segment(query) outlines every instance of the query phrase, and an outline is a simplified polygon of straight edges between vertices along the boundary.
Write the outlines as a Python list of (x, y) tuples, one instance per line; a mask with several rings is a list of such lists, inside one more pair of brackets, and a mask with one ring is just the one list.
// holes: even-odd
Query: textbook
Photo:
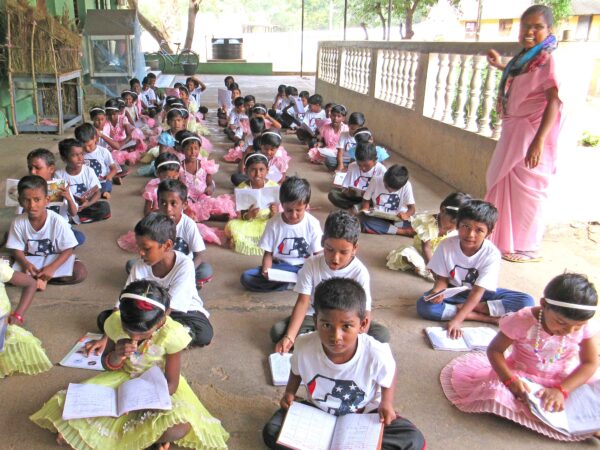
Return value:
[(433, 349), (438, 350), (460, 351), (483, 350), (487, 349), (490, 343), (497, 334), (497, 331), (488, 327), (475, 327), (461, 328), (463, 335), (457, 339), (453, 339), (448, 336), (447, 330), (441, 327), (426, 327), (425, 331), (432, 345)]
[(381, 211), (374, 209), (367, 211), (361, 211), (366, 215), (372, 217), (374, 217), (383, 219), (396, 222), (401, 221), (401, 220), (396, 213), (392, 213)]
[(274, 281), (292, 283), (297, 283), (298, 276), (297, 273), (278, 269), (269, 268), (267, 272), (269, 280)]
[[(62, 203), (63, 199), (60, 190), (67, 187), (66, 181), (62, 179), (55, 179), (47, 181), (48, 187), (48, 191), (49, 203), (54, 203), (58, 202)], [(15, 206), (19, 206), (18, 197), (18, 192), (17, 188), (19, 180), (17, 179), (7, 179), (6, 183), (5, 206), (10, 207)]]
[(568, 398), (565, 402), (565, 410), (558, 412), (554, 412), (546, 411), (542, 408), (541, 399), (534, 395), (544, 386), (524, 378), (520, 378), (530, 389), (528, 399), (531, 412), (543, 422), (557, 431), (567, 436), (588, 434), (600, 431), (600, 403), (598, 400), (600, 397), (600, 380), (590, 384), (584, 384), (570, 393)]
[(58, 363), (62, 366), (67, 367), (86, 369), (99, 371), (103, 371), (104, 369), (101, 362), (101, 354), (97, 355), (92, 354), (88, 355), (85, 349), (85, 346), (89, 341), (102, 339), (103, 335), (95, 333), (86, 333), (73, 347), (65, 357)]
[(6, 335), (8, 326), (8, 315), (5, 315), (0, 317), (0, 354), (4, 351)]
[(463, 291), (470, 289), (470, 286), (460, 286), (456, 287), (450, 287), (437, 292), (431, 293), (423, 297), (424, 301), (429, 301), (443, 294), (443, 298), (449, 298), (454, 296)]
[(378, 414), (348, 414), (336, 417), (323, 411), (316, 407), (297, 402), (293, 402), (288, 411), (276, 443), (296, 450), (353, 450), (366, 449), (373, 450), (380, 449), (383, 433), (383, 427)]
[[(30, 255), (25, 255), (26, 259), (34, 265), (38, 269), (45, 267), (50, 264), (58, 258), (59, 254), (52, 254), (44, 256)], [(73, 272), (74, 265), (75, 259), (75, 255), (71, 255), (55, 272), (53, 276), (55, 278), (72, 276)], [(15, 262), (12, 267), (14, 270), (23, 272), (23, 270), (18, 262)]]
[(279, 203), (279, 186), (269, 186), (258, 189), (250, 189), (246, 188), (238, 189), (239, 188), (234, 189), (235, 195), (236, 211), (247, 210), (252, 206), (257, 207), (261, 209), (268, 208), (271, 203)]
[(282, 354), (278, 353), (272, 353), (269, 357), (269, 365), (271, 370), (273, 385), (276, 386), (286, 386), (288, 381), (291, 368), (291, 353), (286, 353)]
[(66, 395), (62, 416), (62, 420), (97, 417), (118, 417), (131, 411), (151, 409), (162, 410), (170, 410), (172, 406), (171, 398), (169, 393), (167, 381), (163, 372), (158, 366), (153, 366), (139, 377), (126, 381), (116, 389), (91, 383), (82, 384), (70, 383)]
[(335, 186), (342, 187), (343, 183), (344, 180), (346, 176), (346, 172), (335, 171), (335, 176), (333, 182), (333, 183)]

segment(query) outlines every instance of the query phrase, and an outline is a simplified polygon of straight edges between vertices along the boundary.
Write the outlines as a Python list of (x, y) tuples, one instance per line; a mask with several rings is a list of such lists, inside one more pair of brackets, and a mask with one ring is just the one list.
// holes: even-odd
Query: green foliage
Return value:
[(538, 0), (536, 3), (545, 5), (551, 8), (553, 12), (555, 23), (557, 23), (565, 19), (571, 15), (572, 11), (572, 0)]
[(581, 144), (586, 147), (596, 147), (600, 145), (600, 135), (594, 134), (588, 131), (584, 131), (583, 134), (581, 141)]

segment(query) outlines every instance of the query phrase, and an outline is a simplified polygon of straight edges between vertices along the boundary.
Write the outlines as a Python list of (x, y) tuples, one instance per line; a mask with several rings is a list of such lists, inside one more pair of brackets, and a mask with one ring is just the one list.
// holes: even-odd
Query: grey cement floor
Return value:
[[(244, 291), (238, 281), (242, 271), (258, 264), (261, 258), (235, 254), (230, 250), (209, 245), (204, 258), (216, 267), (216, 278), (201, 291), (215, 329), (215, 339), (209, 347), (184, 352), (182, 372), (205, 406), (220, 419), (231, 434), (230, 449), (262, 449), (261, 428), (276, 408), (283, 389), (270, 386), (267, 356), (273, 349), (267, 333), (272, 324), (290, 313), (295, 297), (292, 292), (258, 295)], [(391, 343), (398, 365), (399, 372), (395, 406), (400, 413), (414, 422), (423, 432), (431, 449), (568, 449), (600, 448), (600, 442), (595, 440), (574, 444), (560, 444), (495, 416), (465, 414), (453, 407), (443, 395), (438, 381), (439, 371), (457, 354), (431, 350), (421, 330), (431, 324), (417, 318), (414, 303), (430, 284), (414, 276), (385, 269), (385, 256), (390, 249), (407, 242), (407, 238), (362, 235), (358, 255), (370, 269), (374, 304), (374, 319), (389, 327), (392, 337)], [(112, 306), (126, 279), (124, 264), (131, 255), (117, 248), (116, 239), (141, 219), (143, 202), (139, 192), (148, 179), (131, 175), (122, 186), (115, 187), (112, 202), (113, 218), (105, 222), (81, 226), (88, 242), (76, 252), (87, 266), (91, 275), (82, 285), (67, 287), (52, 286), (37, 295), (26, 317), (26, 326), (43, 342), (51, 360), (56, 364), (79, 337), (88, 331), (95, 331), (95, 318), (98, 311)], [(35, 426), (28, 419), (50, 396), (67, 385), (94, 376), (93, 372), (58, 367), (35, 377), (13, 376), (0, 381), (0, 449), (49, 449), (55, 447), (54, 436)], [(600, 257), (597, 244), (598, 228), (566, 226), (547, 233), (544, 245), (545, 262), (528, 265), (512, 265), (503, 262), (500, 285), (526, 291), (537, 297), (551, 277), (567, 269), (587, 273), (600, 285)], [(325, 169), (308, 163), (303, 149), (292, 136), (284, 137), (284, 144), (293, 159), (289, 173), (307, 177), (313, 186), (313, 212), (322, 222), (331, 208), (326, 198), (332, 179)], [(55, 151), (58, 137), (51, 135), (25, 135), (0, 140), (0, 179), (26, 174), (25, 155), (34, 148), (45, 147)], [(452, 188), (422, 169), (393, 154), (391, 162), (404, 162), (409, 168), (419, 210), (434, 210)], [(297, 77), (238, 77), (243, 93), (253, 93), (258, 100), (270, 103), (278, 83), (292, 84), (313, 92), (312, 80), (302, 80)], [(215, 115), (210, 114), (209, 123), (214, 131), (211, 140), (216, 145), (212, 157), (219, 162), (229, 146), (214, 126)], [(216, 178), (219, 193), (232, 191), (229, 178), (235, 165), (223, 164)], [(216, 100), (216, 87), (221, 87), (222, 77), (204, 77), (209, 88), (203, 102), (214, 107)], [(0, 231), (5, 232), (12, 217), (13, 209), (0, 209)], [(9, 287), (9, 294), (14, 301), (17, 292)]]

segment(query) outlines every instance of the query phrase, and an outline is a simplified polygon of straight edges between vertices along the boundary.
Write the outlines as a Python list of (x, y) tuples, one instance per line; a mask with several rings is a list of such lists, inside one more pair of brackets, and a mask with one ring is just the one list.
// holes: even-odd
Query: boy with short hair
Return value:
[(98, 135), (96, 130), (92, 124), (85, 123), (75, 128), (74, 134), (77, 140), (81, 142), (84, 152), (84, 159), (86, 164), (93, 169), (101, 184), (101, 197), (104, 199), (110, 199), (112, 190), (113, 179), (117, 173), (117, 167), (113, 158), (109, 150), (102, 146), (98, 145)]
[[(46, 180), (36, 175), (29, 175), (22, 178), (18, 184), (19, 203), (25, 212), (16, 217), (12, 223), (9, 232), (6, 247), (12, 250), (13, 256), (23, 272), (28, 274), (38, 280), (38, 289), (43, 290), (48, 282), (55, 284), (74, 284), (82, 282), (87, 277), (87, 270), (81, 261), (75, 260), (72, 276), (54, 277), (55, 272), (69, 259), (78, 243), (67, 221), (53, 211), (47, 209), (48, 199), (48, 188)], [(48, 256), (57, 255), (54, 259), (44, 267), (38, 268), (25, 257), (28, 256)]]
[(318, 93), (308, 97), (308, 110), (305, 114), (301, 123), (301, 127), (297, 129), (296, 134), (299, 140), (303, 143), (307, 143), (309, 148), (312, 148), (316, 145), (319, 127), (326, 118), (326, 114), (322, 107), (323, 98)]
[(212, 279), (214, 271), (210, 264), (202, 260), (201, 253), (207, 249), (198, 228), (197, 224), (188, 216), (183, 212), (187, 207), (188, 190), (186, 185), (179, 180), (175, 180), (168, 179), (160, 182), (157, 189), (158, 210), (176, 223), (176, 238), (173, 246), (173, 250), (181, 252), (191, 258), (194, 263), (196, 286), (200, 289), (208, 282)]
[(244, 99), (243, 97), (237, 97), (233, 102), (233, 111), (229, 114), (228, 127), (224, 130), (230, 140), (237, 142), (244, 139), (248, 133), (249, 129), (249, 120), (246, 114)]
[[(409, 221), (416, 211), (415, 202), (407, 168), (396, 164), (387, 169), (384, 175), (375, 177), (371, 180), (363, 196), (360, 219), (362, 231), (371, 234), (385, 234), (411, 236), (415, 234)], [(373, 211), (394, 215), (398, 218), (393, 220), (376, 217), (369, 215), (372, 204)]]
[[(498, 324), (500, 317), (509, 312), (514, 312), (529, 306), (534, 306), (533, 298), (527, 294), (506, 289), (497, 288), (501, 257), (500, 252), (491, 241), (487, 239), (494, 229), (498, 214), (497, 209), (490, 203), (480, 200), (474, 200), (459, 209), (457, 217), (458, 236), (449, 237), (440, 243), (427, 267), (433, 272), (436, 280), (432, 289), (417, 301), (417, 311), (420, 316), (429, 320), (448, 321), (447, 328), (450, 337), (457, 338), (461, 336), (461, 326), (464, 320), (474, 320)], [(449, 287), (466, 286), (471, 288), (446, 299), (440, 291)], [(431, 295), (439, 291), (441, 295)]]
[(306, 259), (321, 252), (322, 248), (321, 244), (322, 232), (320, 224), (316, 218), (306, 211), (310, 201), (311, 193), (310, 185), (307, 180), (296, 177), (289, 177), (281, 185), (279, 196), (283, 212), (269, 219), (258, 246), (264, 250), (261, 267), (246, 270), (241, 276), (240, 283), (250, 291), (259, 292), (282, 291), (288, 289), (290, 283), (268, 280), (268, 270), (272, 268), (297, 273), (302, 267)]
[[(342, 189), (332, 189), (327, 197), (331, 203), (340, 208), (347, 210), (353, 208), (362, 202), (363, 196), (369, 185), (373, 177), (383, 176), (386, 171), (385, 166), (378, 161), (377, 149), (375, 145), (371, 143), (361, 143), (357, 145), (355, 153), (356, 161), (350, 163), (346, 174), (342, 184)], [(358, 212), (357, 206), (355, 211)]]
[(301, 382), (306, 385), (309, 398), (304, 403), (337, 416), (354, 413), (378, 413), (384, 426), (381, 448), (387, 448), (411, 450), (425, 448), (425, 441), (421, 432), (409, 421), (396, 415), (393, 405), (396, 382), (396, 365), (389, 345), (377, 341), (365, 333), (370, 321), (366, 309), (366, 295), (359, 283), (351, 279), (333, 278), (320, 283), (315, 290), (315, 312), (313, 318), (317, 331), (298, 337), (291, 360), (291, 371), (284, 395), (280, 402), (280, 408), (263, 428), (263, 439), (268, 448), (275, 449), (282, 448), (276, 442), (288, 409), (294, 400)]
[(369, 322), (366, 331), (380, 342), (389, 342), (389, 331), (382, 325), (371, 322), (371, 308), (370, 275), (365, 265), (355, 256), (358, 248), (358, 239), (360, 235), (360, 225), (358, 219), (347, 212), (342, 210), (331, 213), (326, 219), (322, 241), (323, 253), (309, 258), (298, 273), (298, 282), (293, 290), (299, 294), (291, 316), (275, 324), (271, 329), (270, 333), (272, 341), (276, 343), (275, 351), (281, 353), (289, 352), (294, 343), (297, 336), (314, 330), (314, 321), (312, 321), (314, 292), (316, 287), (321, 281), (336, 277), (354, 279), (362, 286), (366, 294), (366, 309)]

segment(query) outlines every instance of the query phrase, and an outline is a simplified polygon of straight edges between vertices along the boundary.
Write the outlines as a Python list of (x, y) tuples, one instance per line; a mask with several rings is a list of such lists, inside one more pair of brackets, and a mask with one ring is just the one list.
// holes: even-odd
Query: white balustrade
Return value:
[(369, 91), (370, 81), (370, 70), (372, 57), (371, 54), (371, 49), (365, 48), (351, 48), (343, 50), (343, 62), (342, 77), (340, 81), (340, 86), (366, 95)]
[(471, 79), (469, 97), (469, 108), (466, 123), (466, 131), (478, 132), (478, 123), (477, 119), (479, 106), (481, 101), (481, 94), (482, 80), (481, 73), (485, 63), (485, 56), (479, 55), (475, 55), (473, 58), (473, 69)]

